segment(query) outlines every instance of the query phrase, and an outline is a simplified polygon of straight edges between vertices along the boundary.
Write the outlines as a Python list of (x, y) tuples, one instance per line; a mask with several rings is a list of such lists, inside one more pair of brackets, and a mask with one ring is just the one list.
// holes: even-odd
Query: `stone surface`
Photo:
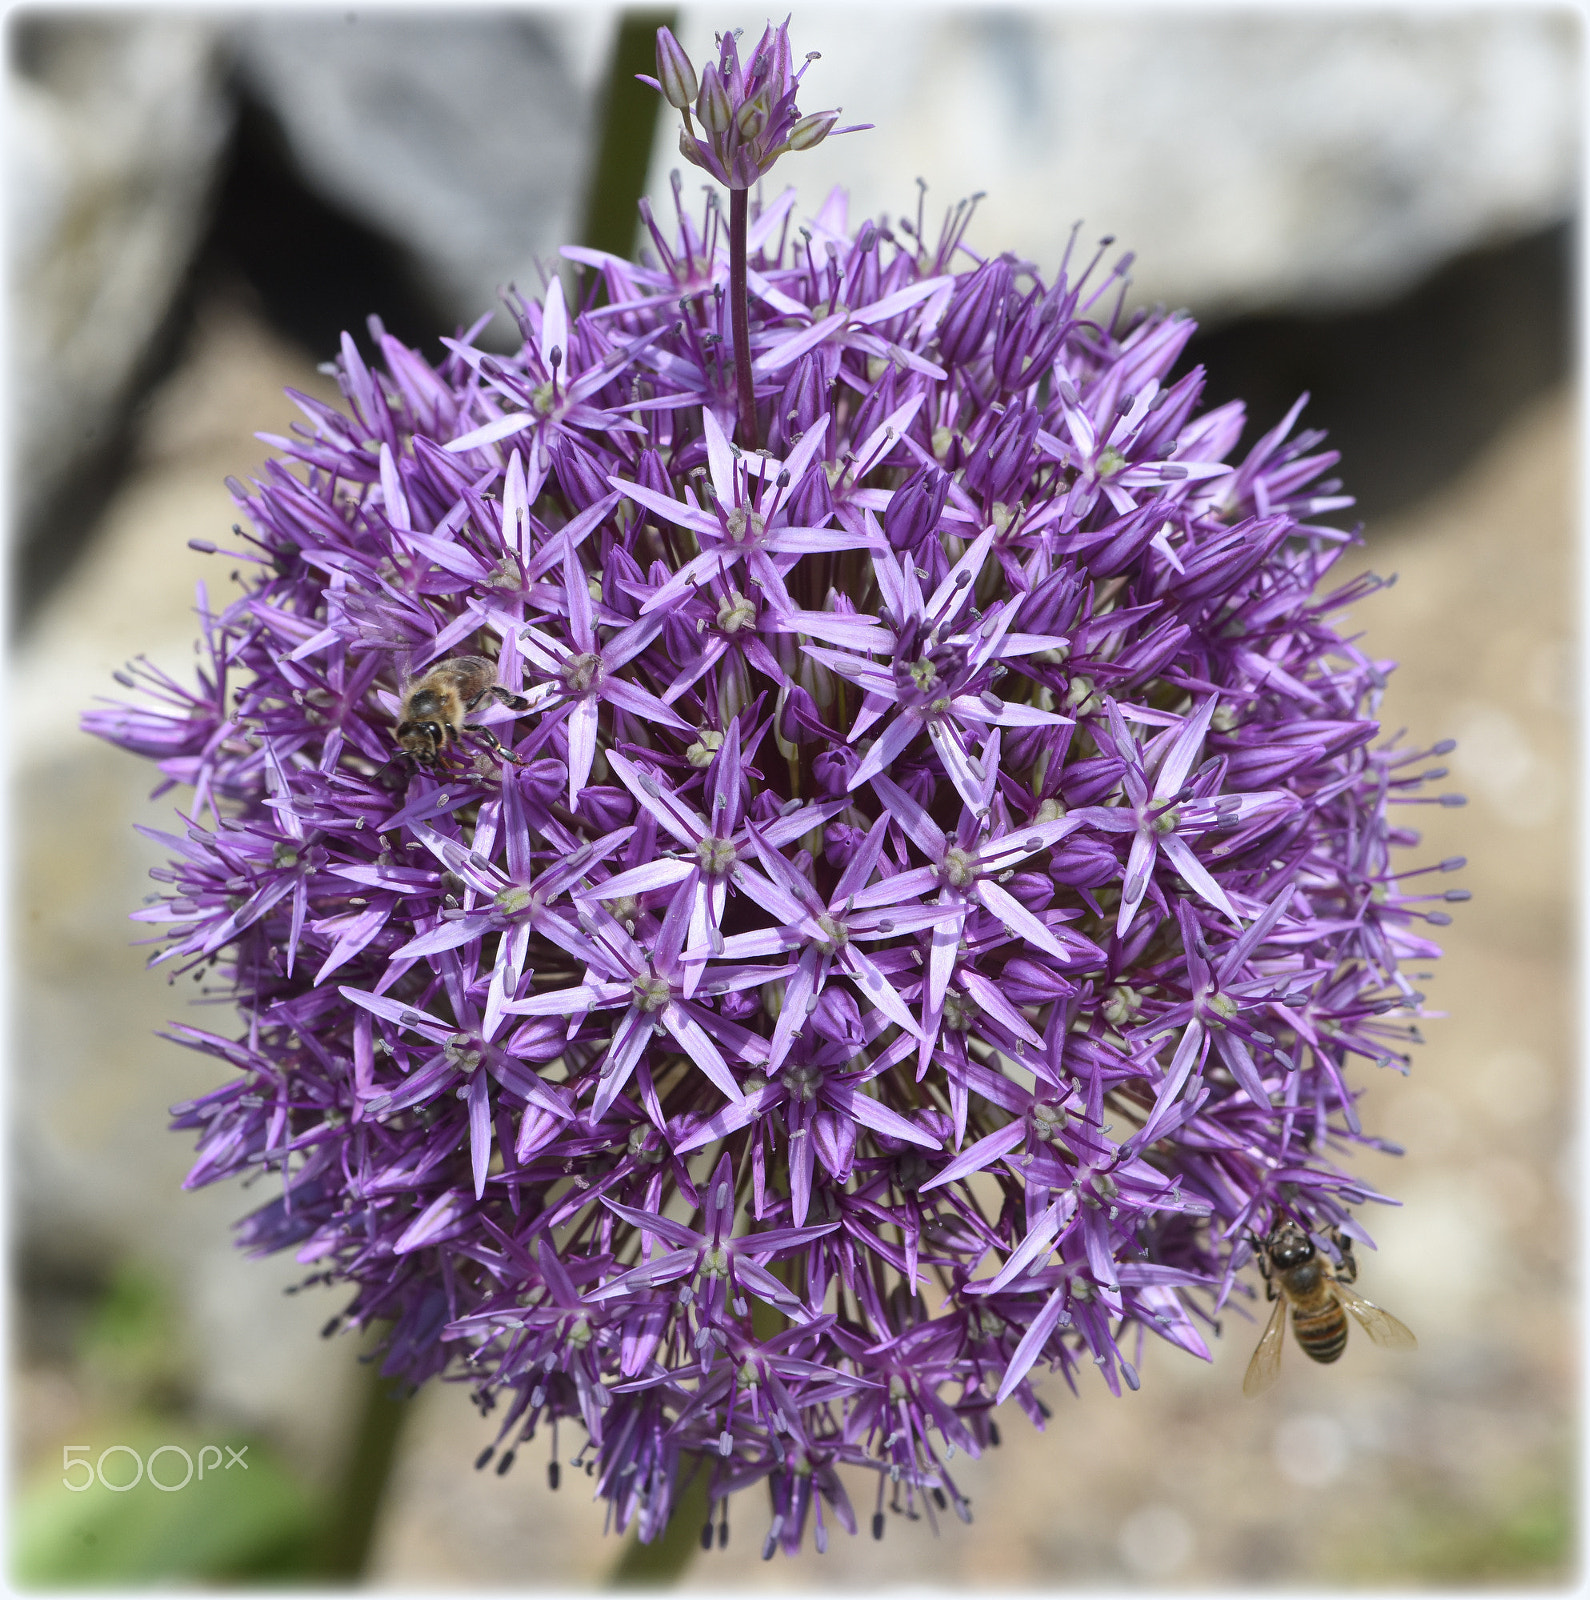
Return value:
[[(797, 44), (824, 51), (807, 100), (879, 125), (788, 161), (777, 175), (814, 200), (833, 182), (852, 188), (854, 215), (915, 211), (914, 176), (930, 181), (929, 226), (962, 194), (988, 191), (971, 242), (1015, 249), (1053, 271), (1074, 219), (1137, 252), (1135, 296), (1191, 306), (1205, 319), (1274, 306), (1342, 309), (1402, 290), (1455, 253), (1546, 226), (1571, 210), (1576, 187), (1578, 21), (1570, 11), (1522, 5), (1478, 11), (1102, 13), (1034, 7), (920, 10), (818, 7), (795, 14)], [(464, 323), (497, 308), (498, 286), (516, 279), (531, 285), (578, 224), (593, 96), (601, 83), (615, 13), (596, 6), (515, 11), (296, 10), (214, 18), (134, 9), (98, 15), (36, 12), (13, 19), (8, 165), (12, 316), (15, 496), (23, 528), (110, 432), (199, 239), (232, 111), (222, 80), (225, 59), (277, 118), (307, 183), (398, 244), (449, 314)], [(701, 60), (717, 15), (687, 7), (681, 33)], [(651, 188), (665, 207), (668, 170), (679, 164), (670, 133), (658, 142)]]
[[(1453, 254), (1555, 221), (1574, 207), (1579, 179), (1578, 16), (1567, 9), (1523, 6), (1465, 10), (1259, 7), (1234, 10), (1029, 7), (900, 8), (797, 6), (791, 31), (799, 49), (823, 52), (807, 78), (802, 108), (842, 105), (843, 121), (877, 125), (785, 160), (769, 180), (772, 194), (792, 182), (812, 201), (835, 183), (850, 188), (853, 216), (915, 214), (915, 176), (927, 180), (929, 238), (949, 204), (986, 190), (969, 242), (977, 249), (1010, 249), (1053, 271), (1077, 218), (1085, 244), (1108, 232), (1136, 254), (1135, 297), (1191, 307), (1202, 317), (1281, 306), (1339, 309), (1391, 296)], [(652, 172), (652, 202), (670, 216), (666, 173), (681, 166), (693, 206), (705, 175), (682, 164), (672, 138), (659, 141)], [(717, 11), (686, 9), (680, 38), (698, 65), (709, 56)]]
[(171, 306), (205, 222), (205, 207), (231, 118), (221, 86), (216, 24), (199, 16), (130, 11), (93, 14), (12, 13), (8, 78), (6, 188), (10, 296), (10, 418), (16, 523), (27, 529), (63, 478), (111, 432), (144, 353)]
[(304, 178), (322, 194), (401, 245), (441, 304), (465, 324), (498, 305), (499, 287), (513, 280), (538, 287), (537, 260), (551, 261), (578, 223), (586, 165), (592, 91), (603, 66), (611, 19), (599, 8), (584, 14), (550, 11), (270, 11), (238, 24), (231, 40), (244, 80), (277, 117)]
[[(1365, 1215), (1382, 1248), (1363, 1258), (1363, 1289), (1416, 1329), (1420, 1352), (1398, 1358), (1355, 1337), (1338, 1368), (1316, 1368), (1288, 1350), (1281, 1384), (1257, 1403), (1239, 1393), (1257, 1327), (1230, 1312), (1211, 1367), (1151, 1345), (1141, 1393), (1115, 1400), (1097, 1383), (1074, 1398), (1050, 1380), (1055, 1417), (1043, 1435), (1012, 1414), (1002, 1450), (955, 1464), (977, 1515), (971, 1528), (890, 1522), (884, 1542), (835, 1536), (827, 1556), (762, 1564), (767, 1507), (754, 1493), (736, 1502), (731, 1547), (694, 1568), (691, 1584), (708, 1588), (1392, 1583), (1566, 1579), (1569, 1478), (1576, 1445), (1571, 1215), (1574, 1190), (1570, 830), (1575, 756), (1570, 492), (1575, 445), (1572, 407), (1562, 395), (1520, 419), (1496, 448), (1412, 514), (1371, 527), (1371, 551), (1343, 564), (1401, 570), (1401, 582), (1359, 609), (1381, 656), (1400, 660), (1386, 715), (1422, 742), (1456, 735), (1452, 784), (1473, 797), (1466, 811), (1419, 807), (1428, 838), (1409, 864), (1465, 852), (1471, 867), (1434, 885), (1467, 884), (1427, 993), (1451, 1017), (1430, 1023), (1410, 1080), (1384, 1074), (1369, 1087), (1364, 1119), (1410, 1147), (1406, 1159), (1362, 1158), (1354, 1165), (1404, 1207)], [(342, 1300), (331, 1292), (282, 1297), (297, 1268), (232, 1256), (226, 1227), (264, 1192), (180, 1192), (187, 1141), (165, 1131), (165, 1106), (212, 1083), (209, 1064), (153, 1036), (170, 1017), (191, 1013), (143, 964), (126, 921), (160, 852), (130, 833), (133, 820), (169, 823), (169, 801), (148, 805), (145, 766), (74, 733), (75, 714), (137, 648), (179, 672), (192, 658), (191, 583), (201, 573), (224, 592), (230, 563), (185, 551), (186, 537), (223, 538), (234, 514), (220, 480), (263, 459), (252, 429), (281, 429), (292, 417), (282, 383), (326, 392), (324, 379), (237, 314), (222, 311), (154, 406), (138, 470), (114, 505), (93, 552), (22, 645), (12, 685), (24, 716), (14, 768), (12, 1172), (16, 1223), (26, 1236), (144, 1254), (174, 1277), (187, 1312), (196, 1383), (206, 1404), (268, 1428), (312, 1472), (335, 1457), (355, 1368), (350, 1344), (315, 1337)], [(422, 1394), (381, 1522), (373, 1579), (388, 1587), (574, 1587), (595, 1583), (617, 1555), (583, 1479), (565, 1465), (562, 1491), (549, 1493), (541, 1438), (505, 1478), (469, 1470), (488, 1433), (457, 1385)], [(36, 1464), (84, 1421), (58, 1352), (21, 1389)], [(851, 1480), (863, 1525), (874, 1504), (869, 1482)], [(569, 1429), (558, 1440), (565, 1463), (580, 1441)]]
[[(925, 9), (797, 8), (791, 30), (799, 48), (821, 50), (803, 104), (845, 106), (846, 118), (877, 125), (785, 162), (774, 178), (815, 197), (837, 182), (852, 189), (854, 215), (914, 212), (916, 174), (930, 182), (929, 222), (960, 195), (987, 191), (971, 242), (1006, 246), (1052, 269), (1077, 218), (1087, 242), (1107, 231), (1137, 253), (1136, 294), (1217, 315), (1281, 306), (1336, 310), (1390, 297), (1455, 254), (1549, 225), (1572, 209), (1578, 180), (1577, 22), (1566, 9), (1522, 6), (1469, 12), (1094, 13), (1047, 7)], [(406, 246), (454, 313), (468, 319), (495, 304), (496, 286), (553, 253), (577, 222), (586, 124), (611, 30), (611, 11), (545, 9), (528, 18), (497, 13), (277, 13), (243, 25), (235, 40), (247, 80), (278, 115), (308, 181)], [(698, 64), (708, 57), (718, 12), (687, 6), (678, 31)], [(653, 155), (652, 203), (668, 207), (667, 172), (680, 165), (671, 125)], [(692, 197), (701, 174), (684, 169)]]

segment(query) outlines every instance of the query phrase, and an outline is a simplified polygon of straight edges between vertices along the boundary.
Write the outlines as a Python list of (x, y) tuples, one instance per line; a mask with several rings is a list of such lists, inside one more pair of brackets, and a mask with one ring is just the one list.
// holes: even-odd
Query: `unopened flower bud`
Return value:
[(669, 28), (663, 27), (657, 31), (657, 74), (664, 96), (672, 106), (681, 111), (688, 109), (697, 96), (699, 89), (697, 76), (692, 63)]
[(786, 140), (787, 147), (793, 151), (807, 150), (822, 142), (838, 120), (839, 113), (837, 109), (815, 113), (800, 118), (791, 129)]
[(707, 164), (702, 158), (697, 141), (685, 128), (681, 127), (678, 136), (679, 151), (682, 157), (694, 165), (706, 169)]
[(922, 467), (894, 492), (883, 518), (883, 529), (891, 547), (898, 551), (915, 551), (934, 533), (947, 497), (950, 479), (943, 472), (931, 467)]
[(732, 119), (732, 108), (727, 90), (716, 67), (710, 63), (704, 69), (700, 88), (696, 103), (696, 112), (704, 128), (710, 133), (716, 135), (726, 132)]

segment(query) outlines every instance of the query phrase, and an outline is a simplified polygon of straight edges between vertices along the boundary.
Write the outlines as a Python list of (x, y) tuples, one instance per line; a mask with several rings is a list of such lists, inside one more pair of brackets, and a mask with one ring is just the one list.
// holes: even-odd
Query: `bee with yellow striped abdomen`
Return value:
[(1279, 1224), (1255, 1249), (1268, 1297), (1276, 1306), (1249, 1364), (1243, 1383), (1244, 1394), (1253, 1396), (1269, 1388), (1277, 1379), (1289, 1308), (1295, 1338), (1306, 1355), (1322, 1364), (1336, 1361), (1346, 1346), (1349, 1312), (1377, 1345), (1410, 1350), (1417, 1339), (1403, 1323), (1347, 1287), (1356, 1280), (1356, 1264), (1349, 1241), (1338, 1233), (1333, 1235), (1342, 1260), (1335, 1268), (1302, 1229), (1292, 1222)]

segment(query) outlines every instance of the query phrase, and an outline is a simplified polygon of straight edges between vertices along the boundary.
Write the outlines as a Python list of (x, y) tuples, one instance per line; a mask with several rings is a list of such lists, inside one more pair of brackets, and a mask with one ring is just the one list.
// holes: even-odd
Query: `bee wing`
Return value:
[[(352, 646), (356, 650), (373, 652), (388, 658), (391, 663), (391, 671), (397, 685), (397, 693), (400, 698), (405, 698), (416, 677), (413, 671), (414, 647), (406, 641), (397, 642), (389, 639), (367, 638)], [(385, 674), (375, 687), (380, 688)]]
[(1384, 1347), (1398, 1349), (1411, 1349), (1417, 1346), (1416, 1337), (1401, 1321), (1339, 1282), (1331, 1284), (1336, 1298), (1364, 1329), (1374, 1343)]
[(1249, 1363), (1243, 1382), (1244, 1396), (1253, 1397), (1269, 1389), (1279, 1376), (1281, 1355), (1286, 1327), (1287, 1302), (1284, 1297), (1278, 1297), (1270, 1319)]

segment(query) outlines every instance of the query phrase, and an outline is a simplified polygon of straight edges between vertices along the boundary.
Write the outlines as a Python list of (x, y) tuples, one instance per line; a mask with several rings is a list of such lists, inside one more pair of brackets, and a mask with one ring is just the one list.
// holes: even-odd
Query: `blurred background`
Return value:
[[(1135, 251), (1134, 298), (1193, 310), (1210, 403), (1245, 396), (1254, 438), (1307, 388), (1305, 422), (1329, 428), (1365, 529), (1346, 565), (1402, 575), (1353, 619), (1396, 672), (1386, 717), (1421, 743), (1457, 738), (1450, 765), (1467, 810), (1427, 807), (1420, 861), (1465, 853), (1469, 888), (1427, 992), (1441, 1010), (1411, 1076), (1375, 1080), (1363, 1119), (1409, 1154), (1362, 1158), (1364, 1177), (1405, 1205), (1364, 1218), (1382, 1247), (1362, 1260), (1361, 1287), (1417, 1330), (1418, 1354), (1393, 1358), (1357, 1338), (1331, 1370), (1291, 1357), (1275, 1391), (1248, 1403), (1239, 1385), (1258, 1328), (1230, 1316), (1212, 1367), (1157, 1349), (1137, 1395), (1053, 1392), (1046, 1435), (1012, 1416), (1003, 1447), (965, 1469), (974, 1526), (905, 1526), (766, 1568), (757, 1559), (766, 1513), (741, 1496), (733, 1542), (691, 1567), (690, 1586), (1565, 1585), (1578, 1570), (1579, 1373), (1575, 924), (1577, 339), (1582, 43), (1578, 11), (1520, 4), (1459, 9), (795, 8), (796, 48), (821, 50), (802, 103), (875, 125), (780, 166), (813, 210), (833, 182), (851, 189), (851, 218), (942, 209), (982, 190), (972, 246), (1018, 252), (1052, 274), (1074, 221)], [(294, 414), (282, 386), (338, 398), (318, 366), (371, 313), (431, 356), (514, 280), (536, 291), (564, 241), (628, 249), (641, 184), (666, 217), (675, 138), (631, 92), (658, 16), (577, 10), (11, 10), (6, 17), (12, 836), (10, 1105), (12, 1573), (24, 1583), (358, 1577), (381, 1587), (600, 1584), (618, 1552), (579, 1486), (469, 1470), (487, 1435), (461, 1388), (388, 1399), (350, 1341), (317, 1336), (343, 1302), (323, 1289), (295, 1295), (292, 1261), (247, 1262), (228, 1243), (248, 1194), (180, 1191), (189, 1153), (164, 1109), (211, 1086), (208, 1064), (158, 1037), (188, 1001), (146, 971), (129, 922), (163, 853), (132, 828), (170, 823), (142, 765), (77, 733), (76, 719), (131, 654), (189, 671), (195, 582), (230, 591), (227, 562), (186, 548), (224, 535), (236, 516), (222, 479), (256, 471)], [(249, 1466), (173, 1492), (63, 1488), (62, 1449), (247, 1447)], [(761, 28), (763, 13), (684, 7), (675, 27), (699, 64), (717, 27)]]

